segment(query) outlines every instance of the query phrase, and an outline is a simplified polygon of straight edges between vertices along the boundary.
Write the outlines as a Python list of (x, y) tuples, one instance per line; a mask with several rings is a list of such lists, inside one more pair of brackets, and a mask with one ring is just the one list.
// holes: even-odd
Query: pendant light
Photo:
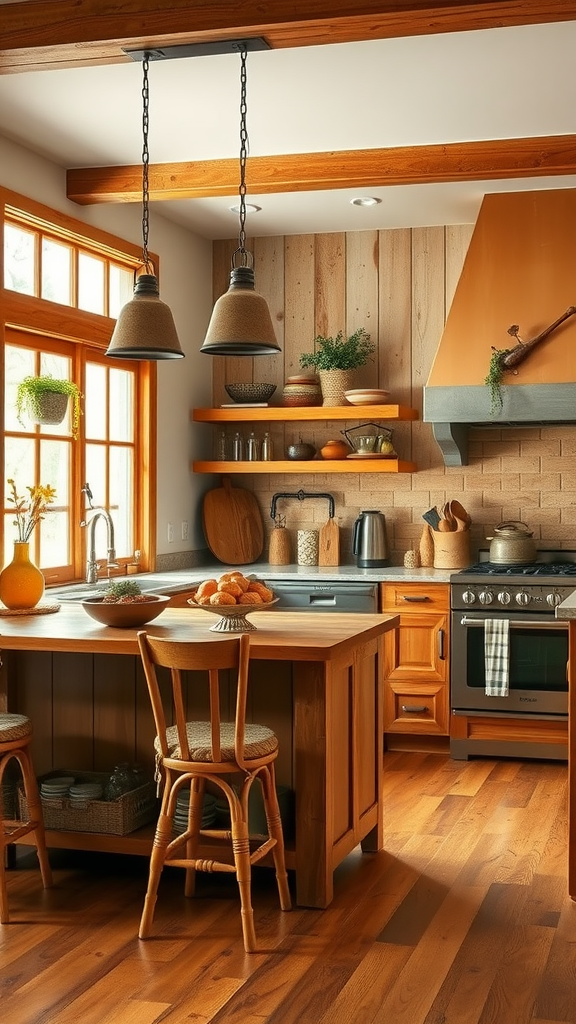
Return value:
[(142, 262), (135, 272), (133, 297), (120, 311), (106, 354), (111, 357), (136, 360), (156, 360), (182, 358), (184, 354), (180, 346), (172, 314), (168, 306), (160, 300), (157, 279), (148, 252), (149, 218), (149, 157), (148, 140), (149, 118), (149, 95), (148, 74), (150, 53), (145, 52), (143, 56), (143, 111), (142, 235), (143, 243)]
[(248, 150), (246, 86), (247, 81), (246, 66), (247, 47), (243, 42), (239, 47), (241, 59), (240, 145), (239, 228), (239, 245), (232, 256), (229, 290), (218, 299), (214, 307), (204, 342), (199, 351), (213, 355), (249, 356), (274, 354), (280, 352), (268, 306), (264, 297), (255, 291), (253, 263), (253, 256), (245, 247), (246, 189), (246, 162)]

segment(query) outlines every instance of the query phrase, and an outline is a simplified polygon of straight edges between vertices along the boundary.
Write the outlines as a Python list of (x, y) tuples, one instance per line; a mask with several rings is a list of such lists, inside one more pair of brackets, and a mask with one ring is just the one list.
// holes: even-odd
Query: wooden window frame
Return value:
[[(4, 392), (6, 330), (10, 329), (43, 338), (70, 341), (89, 355), (89, 350), (105, 353), (115, 324), (115, 319), (4, 288), (4, 224), (16, 211), (18, 221), (25, 227), (43, 230), (49, 235), (94, 255), (100, 255), (135, 270), (141, 263), (141, 249), (130, 242), (61, 213), (22, 195), (0, 187), (0, 325), (2, 341), (0, 356), (0, 383)], [(134, 533), (140, 553), (140, 566), (143, 571), (154, 569), (156, 560), (156, 497), (157, 371), (154, 363), (147, 361), (122, 361), (122, 365), (135, 370), (135, 420), (139, 434), (140, 464), (135, 466)], [(86, 531), (78, 526), (85, 512), (79, 488), (75, 488), (71, 497), (73, 562), (75, 578), (82, 579), (86, 560)], [(77, 481), (82, 479), (83, 445), (73, 442), (74, 475)], [(5, 565), (13, 538), (5, 537), (0, 526), (0, 557)], [(3, 443), (0, 452), (0, 475), (6, 489)], [(4, 438), (4, 404), (0, 402), (0, 429)], [(158, 271), (158, 256), (151, 253), (150, 257)], [(117, 368), (120, 363), (110, 358), (106, 363)]]

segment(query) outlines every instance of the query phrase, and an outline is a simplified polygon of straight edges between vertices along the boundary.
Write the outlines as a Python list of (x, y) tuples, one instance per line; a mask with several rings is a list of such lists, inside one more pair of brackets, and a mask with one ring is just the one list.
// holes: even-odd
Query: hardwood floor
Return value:
[(180, 870), (166, 870), (161, 884), (152, 939), (141, 943), (136, 937), (148, 868), (144, 859), (51, 851), (56, 887), (43, 893), (33, 855), (27, 855), (9, 875), (10, 925), (0, 927), (0, 1018), (9, 1024), (309, 1024), (576, 1024), (576, 906), (567, 895), (567, 772), (565, 763), (487, 760), (451, 761), (445, 754), (391, 753), (385, 754), (386, 851), (375, 855), (355, 852), (337, 869), (335, 900), (325, 912), (298, 908), (287, 914), (280, 911), (272, 872), (256, 869), (253, 897), (259, 953), (248, 955), (243, 952), (236, 882), (227, 876), (200, 876), (197, 899), (185, 900)]

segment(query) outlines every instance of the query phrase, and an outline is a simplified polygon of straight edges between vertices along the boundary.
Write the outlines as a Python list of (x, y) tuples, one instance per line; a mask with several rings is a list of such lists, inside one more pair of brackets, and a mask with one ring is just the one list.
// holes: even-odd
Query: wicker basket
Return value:
[[(66, 797), (42, 799), (44, 825), (46, 829), (124, 835), (130, 833), (156, 818), (158, 811), (155, 783), (149, 782), (123, 795), (114, 801), (88, 800), (80, 806), (74, 804)], [(39, 784), (48, 779), (66, 774), (74, 777), (77, 783), (98, 782), (104, 786), (109, 782), (110, 774), (103, 773), (75, 771), (66, 769), (50, 772), (38, 778)], [(25, 821), (28, 817), (28, 808), (22, 785), (18, 789), (20, 812)]]

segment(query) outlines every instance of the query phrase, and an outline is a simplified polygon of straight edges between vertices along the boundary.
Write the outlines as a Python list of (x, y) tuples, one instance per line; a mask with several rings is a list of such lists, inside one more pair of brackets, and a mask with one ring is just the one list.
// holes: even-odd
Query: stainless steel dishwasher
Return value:
[(368, 613), (375, 613), (379, 611), (378, 584), (358, 581), (320, 581), (316, 582), (299, 580), (278, 580), (269, 575), (267, 581), (279, 601), (274, 610), (320, 611)]

